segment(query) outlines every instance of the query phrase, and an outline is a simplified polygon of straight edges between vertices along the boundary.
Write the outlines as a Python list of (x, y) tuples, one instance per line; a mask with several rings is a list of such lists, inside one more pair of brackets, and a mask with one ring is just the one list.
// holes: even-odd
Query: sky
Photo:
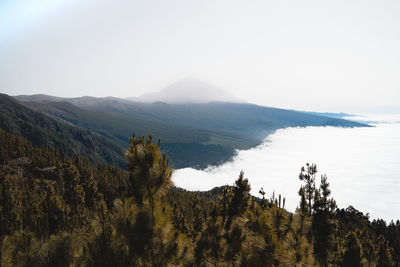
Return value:
[(41, 93), (66, 97), (84, 96), (82, 95), (129, 97), (159, 90), (184, 77), (194, 77), (224, 89), (249, 102), (269, 106), (303, 110), (358, 112), (387, 112), (400, 111), (400, 0), (357, 1), (299, 1), (171, 0), (122, 1), (86, 0), (0, 0), (0, 92), (12, 95)]

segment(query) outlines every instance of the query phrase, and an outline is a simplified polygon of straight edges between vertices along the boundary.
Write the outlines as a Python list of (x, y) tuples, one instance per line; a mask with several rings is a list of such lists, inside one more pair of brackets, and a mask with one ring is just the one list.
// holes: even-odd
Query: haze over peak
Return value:
[(222, 89), (215, 86), (196, 79), (191, 77), (182, 79), (170, 85), (158, 92), (144, 94), (138, 97), (132, 97), (126, 98), (133, 101), (146, 102), (155, 102), (159, 101), (169, 103), (205, 103), (217, 101), (222, 102), (245, 102), (245, 101)]

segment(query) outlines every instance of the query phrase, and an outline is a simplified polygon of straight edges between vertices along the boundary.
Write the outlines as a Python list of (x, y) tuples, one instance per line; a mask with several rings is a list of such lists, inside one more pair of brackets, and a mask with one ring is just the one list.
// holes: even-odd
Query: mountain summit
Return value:
[(232, 102), (241, 103), (245, 102), (232, 94), (217, 87), (193, 78), (185, 78), (174, 83), (168, 86), (162, 90), (158, 92), (149, 93), (142, 95), (138, 97), (132, 97), (128, 98), (129, 100), (143, 102), (156, 102), (158, 101), (168, 103), (205, 103), (217, 101), (220, 102)]

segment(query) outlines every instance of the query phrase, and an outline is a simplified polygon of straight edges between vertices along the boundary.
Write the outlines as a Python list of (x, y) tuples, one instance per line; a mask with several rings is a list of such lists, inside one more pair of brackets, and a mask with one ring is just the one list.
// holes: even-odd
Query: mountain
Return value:
[(32, 101), (36, 102), (49, 101), (57, 102), (59, 101), (63, 101), (63, 98), (44, 94), (37, 94), (33, 95), (19, 95), (18, 98), (21, 101)]
[[(141, 115), (135, 116), (129, 116), (99, 109), (99, 110), (88, 109), (84, 109), (67, 102), (48, 102), (23, 102), (33, 109), (57, 120), (77, 126), (97, 133), (98, 134), (116, 141), (124, 148), (129, 147), (129, 139), (134, 132), (137, 136), (153, 133), (155, 137), (162, 137), (162, 149), (167, 151), (171, 157), (171, 162), (174, 167), (178, 168), (190, 166), (195, 167), (205, 167), (209, 164), (216, 164), (221, 163), (229, 159), (234, 153), (234, 147), (248, 147), (246, 140), (231, 140), (231, 146), (227, 146), (218, 144), (207, 144), (212, 137), (222, 140), (229, 140), (229, 138), (207, 130), (195, 127), (153, 120), (143, 119)], [(112, 101), (108, 107), (114, 111), (116, 104)], [(99, 99), (99, 106), (104, 107), (104, 101)], [(123, 111), (125, 108), (121, 105)]]
[(36, 112), (24, 104), (7, 95), (0, 94), (0, 128), (6, 131), (23, 137), (30, 141), (35, 146), (56, 148), (70, 156), (78, 154), (86, 156), (96, 163), (110, 163), (122, 167), (126, 167), (122, 146), (117, 142), (84, 128), (77, 127), (72, 123), (68, 121), (63, 122), (50, 117), (40, 112)]
[(185, 78), (174, 83), (170, 85), (159, 92), (149, 93), (138, 97), (134, 97), (126, 98), (133, 101), (151, 103), (155, 102), (174, 103), (206, 103), (215, 101), (224, 102), (245, 102), (230, 93), (223, 90), (217, 87), (193, 78)]
[(336, 118), (340, 118), (353, 117), (357, 115), (340, 112), (338, 113), (326, 112), (316, 112), (302, 111), (305, 113), (316, 115), (329, 117)]
[[(190, 167), (203, 168), (210, 164), (218, 164), (230, 159), (234, 154), (236, 149), (248, 149), (259, 144), (269, 134), (278, 129), (288, 127), (321, 126), (361, 127), (367, 125), (355, 122), (289, 110), (266, 107), (244, 103), (213, 102), (207, 103), (178, 103), (170, 104), (158, 102), (150, 103), (132, 102), (124, 99), (83, 97), (81, 98), (66, 98), (61, 102), (53, 102), (46, 100), (37, 102), (31, 101), (24, 103), (34, 109), (55, 119), (89, 130), (116, 141), (126, 149), (129, 145), (129, 137), (134, 133), (138, 136), (152, 133), (155, 138), (162, 137), (162, 148), (171, 158), (172, 165), (176, 168)], [(32, 100), (36, 97), (29, 98), (16, 96), (17, 99)]]

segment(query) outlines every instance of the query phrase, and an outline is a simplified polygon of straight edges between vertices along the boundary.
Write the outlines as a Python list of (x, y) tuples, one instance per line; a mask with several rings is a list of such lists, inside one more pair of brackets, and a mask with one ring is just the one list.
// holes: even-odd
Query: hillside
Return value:
[(65, 102), (51, 102), (55, 99), (51, 97), (46, 98), (42, 96), (40, 102), (36, 96), (15, 97), (24, 101), (33, 108), (50, 116), (96, 132), (119, 142), (124, 147), (128, 146), (127, 139), (134, 133), (138, 136), (151, 132), (155, 137), (163, 136), (163, 148), (170, 156), (174, 168), (191, 167), (203, 168), (210, 164), (217, 164), (227, 160), (234, 154), (235, 149), (247, 149), (259, 144), (267, 135), (280, 128), (303, 126), (326, 126), (359, 127), (367, 125), (345, 120), (309, 114), (300, 112), (240, 103), (215, 102), (199, 104), (179, 104), (131, 102), (123, 99), (113, 98), (102, 98), (86, 97), (61, 99)]
[(100, 162), (114, 164), (121, 167), (125, 166), (122, 146), (118, 143), (86, 129), (77, 127), (70, 123), (65, 123), (33, 110), (27, 106), (4, 94), (0, 94), (0, 128), (11, 133), (22, 136), (30, 141), (35, 146), (40, 146), (56, 148), (67, 155), (71, 156), (76, 154), (80, 154), (88, 157), (94, 162)]
[[(93, 131), (105, 137), (113, 139), (125, 148), (129, 146), (129, 139), (133, 132), (138, 136), (144, 134), (153, 133), (156, 138), (162, 136), (163, 144), (163, 149), (169, 153), (172, 165), (177, 168), (189, 166), (205, 167), (209, 164), (216, 164), (228, 160), (234, 151), (232, 147), (216, 144), (208, 144), (207, 142), (214, 136), (222, 139), (226, 138), (216, 133), (194, 127), (170, 123), (165, 123), (161, 121), (144, 120), (139, 118), (104, 111), (86, 110), (78, 107), (66, 102), (24, 102), (32, 108), (58, 120)], [(237, 142), (245, 143), (247, 141), (238, 139)]]

